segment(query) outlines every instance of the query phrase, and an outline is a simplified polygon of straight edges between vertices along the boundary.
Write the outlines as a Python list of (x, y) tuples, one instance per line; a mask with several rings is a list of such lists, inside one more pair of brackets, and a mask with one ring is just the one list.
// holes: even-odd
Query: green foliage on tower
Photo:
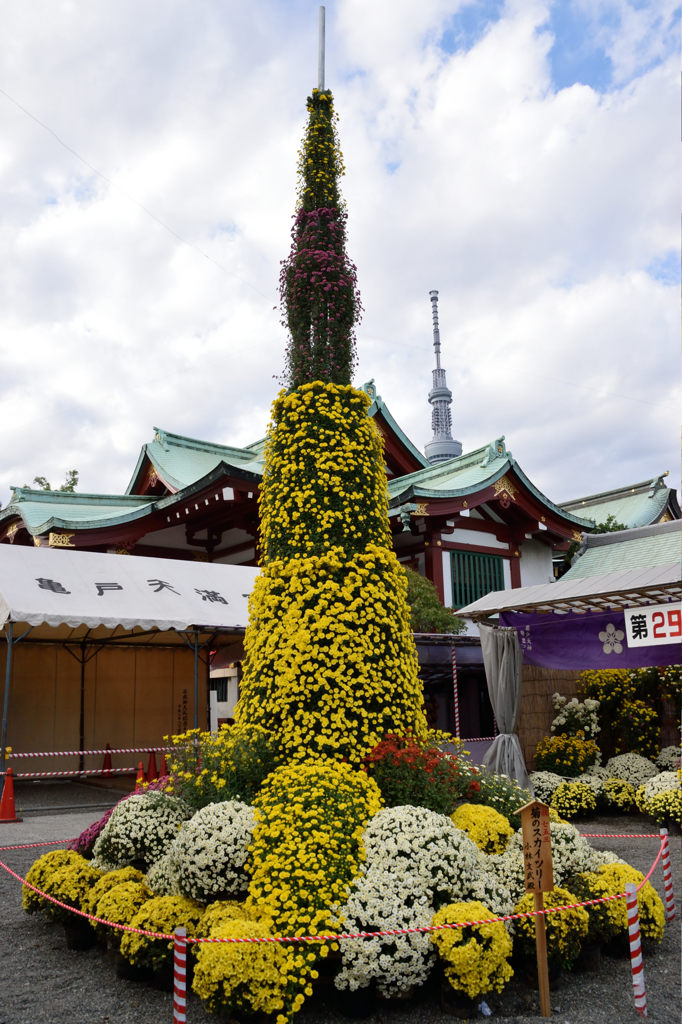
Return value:
[(281, 762), (301, 762), (320, 757), (345, 758), (355, 766), (388, 733), (408, 733), (425, 739), (427, 729), (415, 646), (411, 632), (406, 577), (392, 549), (388, 515), (388, 494), (381, 437), (367, 414), (370, 399), (350, 385), (354, 352), (354, 327), (361, 311), (354, 270), (345, 253), (345, 213), (339, 196), (338, 179), (343, 170), (331, 94), (316, 91), (308, 101), (308, 124), (300, 159), (299, 201), (290, 256), (281, 269), (281, 295), (290, 334), (287, 357), (289, 391), (282, 391), (273, 406), (260, 499), (262, 569), (251, 596), (244, 671), (235, 717), (238, 723), (261, 726), (272, 734)]
[(284, 325), (289, 333), (285, 379), (291, 389), (316, 379), (341, 384), (350, 384), (355, 362), (355, 327), (361, 316), (361, 306), (355, 267), (346, 254), (346, 212), (339, 193), (339, 178), (345, 172), (336, 134), (336, 119), (331, 92), (314, 90), (307, 102), (308, 122), (299, 159), (299, 187), (298, 206), (292, 231), (292, 245), (288, 259), (283, 262), (280, 274), (280, 294)]

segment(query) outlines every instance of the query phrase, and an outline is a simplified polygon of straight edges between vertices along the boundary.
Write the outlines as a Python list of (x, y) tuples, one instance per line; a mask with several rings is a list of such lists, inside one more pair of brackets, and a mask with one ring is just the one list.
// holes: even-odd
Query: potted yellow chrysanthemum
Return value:
[(443, 990), (442, 1000), (443, 1008), (456, 1015), (474, 1013), (482, 997), (492, 991), (500, 992), (513, 975), (509, 960), (512, 953), (512, 941), (503, 922), (492, 920), (495, 915), (479, 901), (451, 903), (437, 912), (433, 920), (434, 925), (462, 925), (432, 932), (430, 938), (444, 964), (444, 975), (450, 987)]

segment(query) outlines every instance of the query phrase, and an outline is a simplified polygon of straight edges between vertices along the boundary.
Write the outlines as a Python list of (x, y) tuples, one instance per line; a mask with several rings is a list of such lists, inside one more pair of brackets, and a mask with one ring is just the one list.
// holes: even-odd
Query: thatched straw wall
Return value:
[(577, 695), (577, 680), (579, 673), (574, 670), (557, 670), (524, 664), (522, 676), (523, 682), (521, 708), (519, 724), (519, 738), (528, 770), (533, 771), (535, 766), (534, 755), (538, 742), (550, 733), (551, 722), (555, 716), (552, 704), (552, 696), (555, 691), (569, 698)]

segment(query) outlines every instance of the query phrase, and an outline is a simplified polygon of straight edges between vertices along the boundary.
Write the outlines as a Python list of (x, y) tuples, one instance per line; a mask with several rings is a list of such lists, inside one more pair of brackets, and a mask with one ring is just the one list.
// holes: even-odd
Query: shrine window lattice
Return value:
[(492, 591), (504, 589), (503, 558), (500, 556), (460, 551), (451, 552), (452, 566), (453, 608), (462, 608)]

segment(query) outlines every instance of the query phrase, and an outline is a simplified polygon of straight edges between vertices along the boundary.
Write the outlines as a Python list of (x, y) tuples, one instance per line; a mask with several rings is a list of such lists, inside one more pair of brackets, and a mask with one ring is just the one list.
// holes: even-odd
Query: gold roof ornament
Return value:
[(502, 494), (502, 495), (506, 494), (513, 501), (517, 492), (517, 488), (511, 482), (506, 474), (493, 483), (493, 488), (496, 496)]
[(48, 545), (52, 548), (75, 548), (75, 544), (73, 542), (74, 533), (64, 533), (54, 532), (50, 531), (48, 539)]

